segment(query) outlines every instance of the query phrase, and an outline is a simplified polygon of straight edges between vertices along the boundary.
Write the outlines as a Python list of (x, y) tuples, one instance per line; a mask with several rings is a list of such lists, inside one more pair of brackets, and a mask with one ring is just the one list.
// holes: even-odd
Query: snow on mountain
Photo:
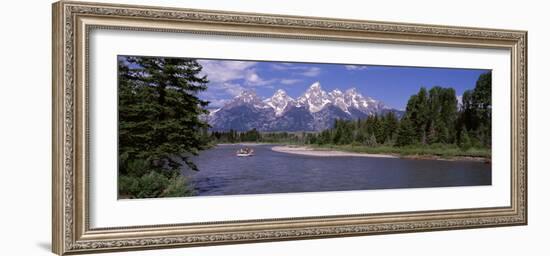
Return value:
[(263, 102), (259, 96), (257, 96), (255, 92), (251, 91), (245, 91), (247, 90), (243, 91), (230, 102), (222, 108), (238, 106), (245, 104), (249, 104), (255, 107), (256, 108), (262, 108), (260, 109), (271, 108), (267, 104)]
[[(309, 90), (301, 97), (307, 98), (308, 100), (310, 110), (314, 109), (310, 112), (317, 112), (329, 105), (333, 105), (339, 108), (346, 113), (351, 114), (355, 109), (365, 114), (373, 114), (378, 112), (383, 109), (387, 108), (384, 104), (369, 97), (365, 97), (358, 92), (356, 88), (349, 89), (344, 92), (338, 89), (336, 89), (327, 94), (322, 90), (318, 82), (311, 86)], [(322, 101), (324, 104), (314, 104)], [(309, 91), (313, 91), (315, 93), (309, 93)]]
[(330, 128), (335, 119), (351, 119), (364, 118), (369, 115), (376, 114), (381, 114), (393, 111), (399, 114), (399, 111), (387, 107), (381, 102), (362, 95), (354, 88), (343, 91), (336, 89), (328, 93), (322, 89), (319, 82), (315, 82), (298, 98), (294, 99), (281, 89), (277, 90), (273, 96), (263, 100), (252, 91), (244, 91), (221, 108), (211, 112), (208, 119), (213, 130), (227, 130), (232, 129), (242, 131), (254, 128), (263, 131), (317, 131)]
[(345, 103), (348, 108), (353, 108), (358, 110), (364, 113), (369, 114), (377, 113), (383, 109), (387, 108), (383, 103), (375, 100), (369, 97), (365, 97), (358, 92), (357, 92), (356, 88), (352, 88), (345, 91), (344, 97)]
[(297, 107), (306, 106), (311, 113), (317, 112), (323, 109), (327, 104), (331, 103), (330, 97), (326, 92), (322, 90), (319, 82), (315, 82), (315, 83), (311, 85), (307, 91), (301, 96), (297, 99), (298, 105), (297, 103)]
[(234, 99), (245, 103), (249, 103), (254, 102), (259, 100), (259, 98), (254, 92), (250, 91), (244, 91)]
[(295, 105), (295, 101), (292, 97), (288, 96), (286, 92), (284, 90), (280, 89), (276, 91), (276, 92), (272, 97), (265, 100), (264, 101), (267, 105), (274, 109), (276, 117), (277, 116), (281, 116), (287, 110), (291, 107)]
[(336, 89), (329, 93), (329, 95), (330, 99), (333, 105), (337, 106), (339, 108), (343, 111), (349, 114), (351, 114), (350, 113), (348, 109), (348, 104), (346, 104), (344, 96), (344, 93), (338, 89)]
[(261, 100), (254, 92), (248, 91), (244, 91), (232, 100), (214, 113), (208, 117), (208, 123), (212, 126), (212, 130), (231, 130), (244, 131), (254, 129), (263, 130), (261, 131), (269, 130), (274, 118), (274, 114), (272, 108)]
[(216, 114), (221, 108), (216, 108), (218, 109), (213, 109), (209, 110), (209, 112), (208, 116), (212, 116)]

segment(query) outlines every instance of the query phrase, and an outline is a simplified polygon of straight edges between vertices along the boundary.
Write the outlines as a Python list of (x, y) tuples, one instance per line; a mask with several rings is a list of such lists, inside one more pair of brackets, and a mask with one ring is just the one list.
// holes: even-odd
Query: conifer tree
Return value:
[(183, 58), (137, 57), (119, 57), (119, 65), (127, 67), (120, 70), (119, 76), (122, 80), (119, 98), (119, 137), (120, 153), (123, 159), (140, 159), (145, 160), (154, 167), (176, 169), (182, 164), (171, 157), (177, 156), (189, 167), (196, 170), (197, 168), (189, 159), (189, 155), (196, 154), (205, 147), (201, 137), (200, 131), (208, 127), (208, 124), (200, 119), (200, 115), (209, 113), (205, 108), (208, 102), (198, 99), (197, 93), (206, 90), (207, 78), (199, 75), (202, 69), (196, 60)]
[(384, 132), (384, 139), (383, 143), (387, 143), (392, 141), (392, 139), (396, 136), (394, 136), (396, 133), (399, 125), (399, 121), (397, 117), (394, 112), (388, 112), (384, 117), (384, 122), (383, 126)]
[(416, 134), (413, 124), (409, 119), (408, 117), (404, 117), (401, 121), (397, 132), (397, 136), (396, 145), (399, 146), (404, 146), (414, 144), (417, 142), (416, 139)]
[(471, 145), (471, 141), (465, 126), (463, 126), (460, 131), (459, 139), (459, 143), (458, 144), (461, 148), (466, 149), (470, 147)]

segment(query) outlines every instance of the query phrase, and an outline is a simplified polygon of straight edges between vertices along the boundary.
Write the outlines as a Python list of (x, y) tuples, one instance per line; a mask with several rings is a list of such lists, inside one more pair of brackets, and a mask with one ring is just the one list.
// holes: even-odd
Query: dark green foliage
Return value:
[[(406, 110), (407, 119), (410, 120), (410, 124), (414, 131), (413, 138), (406, 138), (412, 142), (418, 142), (422, 144), (427, 144), (427, 130), (432, 113), (430, 113), (431, 107), (428, 105), (432, 102), (429, 102), (428, 93), (424, 87), (422, 87), (417, 95), (414, 95), (409, 99)], [(430, 92), (430, 101), (432, 94), (433, 88)]]
[(120, 175), (118, 180), (119, 192), (119, 198), (147, 198), (170, 197), (195, 195), (192, 187), (182, 175), (175, 175), (171, 177), (167, 177), (163, 174), (153, 171), (141, 176)]
[(432, 134), (430, 143), (445, 143), (449, 144), (455, 142), (455, 125), (457, 114), (457, 101), (455, 92), (453, 88), (447, 88), (435, 87), (430, 90), (429, 101), (430, 110), (429, 111), (429, 124)]
[(183, 176), (176, 174), (169, 176), (164, 172), (151, 171), (143, 160), (137, 160), (128, 162), (128, 169), (124, 170), (129, 174), (121, 174), (118, 179), (119, 198), (150, 198), (161, 197), (180, 196), (193, 195), (194, 192), (192, 187)]
[[(452, 144), (456, 142), (457, 135), (457, 131), (456, 127), (458, 114), (457, 109), (457, 101), (455, 92), (453, 88), (444, 88), (438, 86), (431, 88), (428, 93), (425, 88), (421, 88), (418, 94), (411, 96), (408, 102), (404, 119), (411, 123), (403, 124), (398, 137), (398, 145), (422, 144), (423, 145), (437, 143)], [(403, 136), (409, 136), (404, 139)], [(414, 133), (409, 130), (414, 130)]]
[(244, 132), (239, 134), (239, 140), (242, 141), (259, 141), (260, 139), (260, 134), (255, 128), (251, 130), (246, 132)]
[(402, 119), (398, 119), (394, 113), (390, 112), (383, 116), (375, 115), (369, 116), (365, 119), (353, 121), (336, 120), (333, 128), (321, 132), (316, 135), (312, 135), (310, 140), (319, 145), (329, 144), (338, 145), (361, 145), (371, 147), (379, 145), (414, 146), (430, 146), (438, 144), (459, 146), (463, 149), (474, 147), (490, 148), (491, 140), (491, 73), (486, 73), (479, 77), (474, 90), (464, 92), (462, 99), (462, 107), (459, 109), (455, 91), (453, 88), (433, 87), (429, 91), (422, 87), (417, 94), (411, 96), (407, 104), (406, 111)]
[(409, 145), (416, 144), (418, 139), (418, 135), (414, 126), (414, 122), (413, 122), (408, 118), (410, 117), (405, 117), (401, 120), (397, 134), (397, 138), (396, 145), (399, 146), (404, 146)]
[(374, 146), (383, 144), (392, 145), (394, 144), (398, 133), (399, 121), (394, 112), (389, 112), (383, 116), (373, 115), (369, 116), (365, 119), (353, 120), (335, 120), (333, 128), (316, 133), (308, 133), (304, 142), (310, 144), (325, 145), (323, 144), (346, 145), (350, 144), (361, 145), (369, 145)]
[(459, 125), (464, 125), (469, 137), (471, 138), (473, 144), (478, 144), (482, 146), (489, 147), (491, 143), (491, 108), (492, 104), (491, 97), (491, 73), (487, 73), (480, 76), (474, 89), (464, 92), (462, 100), (462, 107), (459, 116)]
[(466, 149), (470, 148), (472, 145), (469, 134), (468, 133), (464, 125), (462, 128), (461, 128), (458, 140), (458, 144), (461, 148)]
[[(176, 191), (184, 192), (174, 184), (182, 184), (180, 174), (180, 168), (184, 165), (197, 171), (196, 165), (188, 158), (206, 148), (208, 124), (200, 119), (201, 115), (209, 113), (205, 108), (208, 103), (199, 99), (196, 95), (201, 91), (206, 90), (207, 78), (199, 75), (202, 68), (195, 59), (182, 58), (142, 57), (126, 57), (120, 56), (118, 60), (119, 72), (119, 100), (118, 104), (119, 134), (119, 168), (121, 191), (130, 197), (148, 197), (176, 195)], [(142, 190), (135, 190), (136, 186)]]
[(397, 131), (399, 126), (399, 120), (396, 115), (392, 112), (387, 113), (383, 118), (383, 134), (382, 143), (387, 144), (391, 144), (395, 143), (395, 139), (397, 135)]
[(353, 123), (349, 121), (341, 120), (335, 120), (334, 129), (334, 134), (332, 140), (334, 144), (351, 144), (354, 138), (354, 130)]
[(176, 197), (184, 195), (191, 196), (189, 195), (193, 195), (197, 194), (193, 187), (192, 184), (189, 183), (185, 177), (180, 175), (181, 176), (176, 176), (170, 179), (162, 196), (169, 197)]
[(331, 136), (332, 138), (331, 131), (329, 130), (323, 130), (318, 136), (317, 140), (316, 140), (319, 145), (323, 144), (327, 144), (331, 143)]
[(376, 138), (377, 137), (373, 134), (372, 134), (368, 137), (369, 138), (365, 140), (364, 145), (371, 147), (377, 146), (378, 144)]
[(210, 133), (209, 138), (209, 144), (228, 143), (254, 142), (265, 143), (283, 143), (296, 144), (298, 143), (303, 144), (307, 143), (311, 144), (317, 142), (317, 137), (313, 133), (299, 132), (260, 132), (255, 129), (250, 130), (242, 132), (238, 132), (234, 130), (230, 130), (226, 132), (216, 131)]

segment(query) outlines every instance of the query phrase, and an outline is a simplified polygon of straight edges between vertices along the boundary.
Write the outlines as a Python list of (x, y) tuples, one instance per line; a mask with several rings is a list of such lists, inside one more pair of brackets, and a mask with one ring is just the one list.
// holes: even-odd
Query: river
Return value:
[(189, 177), (197, 190), (199, 196), (206, 195), (231, 195), (277, 193), (332, 191), (407, 188), (491, 185), (491, 165), (476, 161), (419, 160), (394, 158), (358, 157), (339, 156), (335, 157), (326, 157), (308, 156), (276, 152), (270, 150), (274, 145), (264, 145), (248, 146), (255, 150), (255, 156), (249, 157), (236, 157), (235, 153), (242, 145), (220, 145), (214, 148), (204, 151), (198, 156), (193, 158), (200, 170), (199, 172), (183, 171), (185, 176)]

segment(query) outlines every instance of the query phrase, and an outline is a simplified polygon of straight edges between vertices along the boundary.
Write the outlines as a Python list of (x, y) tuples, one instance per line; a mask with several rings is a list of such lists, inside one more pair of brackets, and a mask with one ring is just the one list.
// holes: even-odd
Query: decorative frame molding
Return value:
[[(52, 65), (53, 125), (52, 193), (53, 199), (53, 251), (59, 255), (76, 253), (205, 245), (346, 236), (520, 225), (527, 225), (527, 31), (520, 31), (352, 20), (199, 10), (62, 1), (53, 4), (53, 61)], [(183, 224), (139, 227), (126, 227), (103, 229), (90, 229), (88, 219), (88, 194), (87, 190), (88, 160), (88, 91), (88, 35), (92, 29), (112, 29), (233, 35), (275, 38), (295, 38), (313, 40), (331, 40), (485, 48), (509, 49), (512, 53), (511, 78), (512, 101), (511, 206), (503, 207), (431, 211), (330, 216)]]

